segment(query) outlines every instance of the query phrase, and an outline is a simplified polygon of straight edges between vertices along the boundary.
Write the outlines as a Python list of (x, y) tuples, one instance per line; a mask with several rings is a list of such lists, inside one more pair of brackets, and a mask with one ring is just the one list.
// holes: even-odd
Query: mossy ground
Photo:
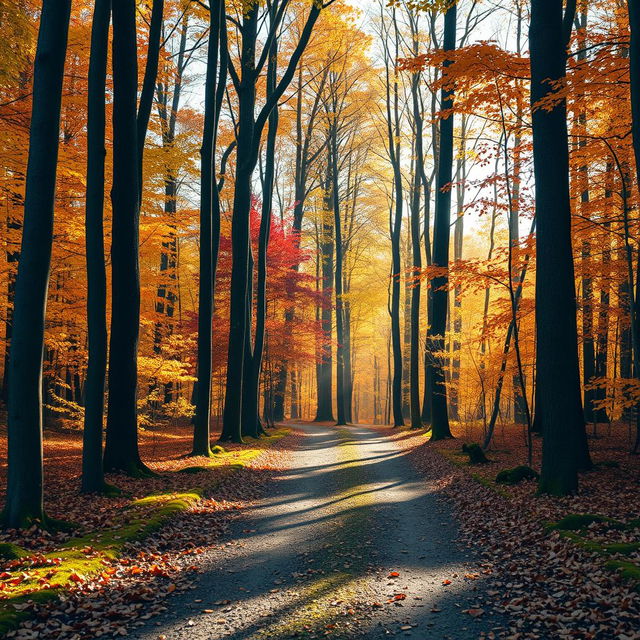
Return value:
[(630, 531), (638, 527), (640, 523), (637, 519), (626, 523), (610, 518), (596, 514), (569, 514), (557, 522), (546, 523), (546, 528), (550, 531), (557, 531), (563, 537), (570, 540), (587, 551), (604, 556), (617, 556), (607, 562), (605, 566), (612, 570), (619, 571), (623, 578), (636, 584), (636, 588), (640, 591), (640, 565), (632, 560), (622, 560), (619, 556), (628, 557), (634, 555), (640, 551), (640, 542), (602, 542), (591, 539), (586, 536), (590, 526), (594, 524), (606, 524), (608, 528), (621, 531)]
[(206, 494), (212, 492), (221, 481), (236, 470), (242, 468), (261, 454), (265, 448), (289, 433), (290, 429), (279, 429), (260, 439), (261, 448), (241, 449), (226, 451), (220, 447), (215, 456), (206, 466), (188, 468), (180, 470), (189, 474), (216, 470), (210, 479), (201, 480), (202, 486), (182, 492), (157, 493), (133, 500), (118, 514), (117, 523), (111, 528), (92, 532), (71, 539), (50, 553), (37, 554), (10, 543), (0, 543), (0, 559), (12, 564), (4, 577), (0, 579), (0, 636), (14, 628), (31, 614), (21, 609), (28, 602), (46, 602), (71, 589), (78, 581), (95, 576), (106, 570), (110, 562), (122, 555), (127, 544), (141, 540), (158, 530), (169, 520), (192, 507)]

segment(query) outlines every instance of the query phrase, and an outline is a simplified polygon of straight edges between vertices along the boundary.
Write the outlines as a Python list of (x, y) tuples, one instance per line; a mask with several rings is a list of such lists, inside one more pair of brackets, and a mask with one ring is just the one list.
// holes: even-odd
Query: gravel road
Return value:
[(204, 555), (204, 570), (194, 589), (170, 599), (165, 617), (155, 618), (133, 636), (142, 640), (196, 640), (313, 637), (378, 639), (392, 637), (464, 640), (501, 634), (501, 621), (491, 617), (483, 604), (486, 585), (473, 555), (455, 546), (456, 529), (448, 505), (439, 499), (431, 483), (410, 467), (401, 450), (379, 431), (360, 426), (341, 428), (304, 424), (294, 425), (304, 433), (300, 446), (291, 456), (291, 467), (277, 476), (267, 496), (234, 521), (226, 544)]

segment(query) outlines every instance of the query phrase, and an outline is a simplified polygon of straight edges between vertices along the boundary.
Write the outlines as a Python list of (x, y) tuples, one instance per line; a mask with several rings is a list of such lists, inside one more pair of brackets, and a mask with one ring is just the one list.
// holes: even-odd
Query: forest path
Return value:
[(168, 613), (134, 635), (145, 640), (196, 640), (305, 637), (365, 638), (374, 640), (391, 636), (459, 640), (477, 638), (498, 624), (484, 614), (474, 617), (463, 611), (482, 607), (484, 585), (481, 580), (464, 580), (465, 574), (479, 574), (476, 561), (454, 545), (455, 526), (448, 506), (438, 498), (433, 485), (410, 466), (405, 453), (381, 432), (361, 426), (339, 428), (307, 424), (294, 425), (304, 433), (300, 447), (292, 452), (290, 469), (279, 473), (266, 496), (232, 524), (228, 544), (207, 554), (205, 570), (194, 590), (168, 600)]

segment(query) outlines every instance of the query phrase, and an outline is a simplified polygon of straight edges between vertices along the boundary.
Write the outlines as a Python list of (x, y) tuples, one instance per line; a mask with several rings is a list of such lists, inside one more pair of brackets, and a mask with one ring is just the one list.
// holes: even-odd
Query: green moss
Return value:
[[(205, 490), (199, 488), (180, 493), (157, 493), (135, 500), (122, 510), (121, 521), (117, 526), (71, 539), (54, 552), (45, 554), (45, 561), (41, 567), (28, 567), (28, 578), (18, 585), (8, 585), (3, 592), (4, 600), (0, 601), (0, 636), (15, 628), (23, 621), (31, 617), (32, 611), (28, 604), (50, 601), (73, 586), (77, 578), (86, 579), (104, 570), (106, 562), (120, 557), (127, 543), (141, 540), (158, 530), (169, 520), (187, 510), (201, 499), (205, 492), (210, 492), (225, 478), (239, 468), (245, 467), (247, 462), (256, 458), (265, 449), (247, 449), (227, 452), (220, 446), (216, 459), (205, 467), (192, 467), (182, 471), (187, 473), (218, 468), (214, 482), (209, 481)], [(30, 553), (6, 542), (0, 546), (0, 557), (7, 559), (19, 559)], [(263, 440), (276, 441), (289, 433), (291, 429), (281, 429)], [(51, 520), (54, 528), (68, 530), (73, 524)]]
[(215, 445), (211, 450), (211, 453), (217, 455), (226, 453), (226, 451), (223, 447), (219, 445)]
[(630, 521), (625, 525), (625, 529), (630, 530), (632, 530), (636, 528), (640, 528), (640, 518), (637, 518)]
[(632, 562), (617, 560), (612, 560), (606, 563), (606, 568), (619, 572), (624, 579), (636, 584), (636, 590), (640, 592), (640, 566)]
[(536, 471), (525, 465), (521, 465), (514, 468), (501, 470), (497, 475), (495, 481), (500, 484), (514, 485), (526, 480), (536, 480), (540, 477)]
[(485, 464), (491, 462), (486, 456), (481, 446), (477, 443), (471, 443), (469, 444), (462, 444), (462, 451), (469, 456), (469, 464)]
[(591, 525), (595, 523), (607, 523), (614, 528), (621, 528), (625, 526), (621, 523), (611, 518), (595, 514), (569, 514), (556, 523), (551, 525), (549, 528), (564, 531), (580, 531), (586, 529)]
[(474, 473), (471, 474), (473, 479), (480, 484), (501, 496), (507, 498), (511, 497), (509, 493), (500, 487), (496, 486), (493, 482), (479, 474)]
[(0, 559), (5, 561), (19, 559), (30, 554), (28, 551), (12, 543), (0, 543)]
[(179, 473), (190, 474), (194, 474), (211, 470), (206, 467), (202, 466), (192, 466), (190, 467), (186, 467), (178, 471)]

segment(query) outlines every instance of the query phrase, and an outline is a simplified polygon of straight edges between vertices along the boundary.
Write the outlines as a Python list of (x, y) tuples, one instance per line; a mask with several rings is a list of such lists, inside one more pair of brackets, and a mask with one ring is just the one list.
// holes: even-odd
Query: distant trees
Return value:
[[(138, 427), (194, 422), (192, 455), (209, 456), (212, 431), (219, 426), (223, 442), (261, 436), (264, 427), (289, 416), (348, 424), (359, 420), (432, 427), (432, 439), (449, 438), (454, 422), (474, 423), (487, 447), (503, 422), (543, 436), (542, 492), (564, 494), (577, 490), (578, 473), (590, 466), (584, 420), (597, 436), (601, 422), (637, 419), (632, 451), (640, 449), (639, 356), (637, 186), (639, 179), (638, 6), (629, 0), (628, 15), (588, 11), (556, 0), (533, 0), (530, 29), (530, 61), (521, 40), (527, 12), (520, 0), (479, 8), (478, 3), (378, 3), (362, 22), (353, 4), (277, 1), (238, 6), (223, 2), (95, 0), (91, 26), (84, 7), (46, 1), (11, 4), (0, 19), (0, 241), (3, 389), (9, 404), (9, 463), (7, 523), (42, 521), (42, 423), (84, 425), (83, 492), (102, 491), (105, 471), (147, 475), (138, 448)], [(486, 17), (515, 16), (492, 42), (470, 42), (470, 34)], [(205, 51), (207, 64), (193, 74), (187, 65)], [(35, 19), (41, 29), (34, 63)], [(108, 398), (104, 449), (105, 390)]]
[[(303, 29), (282, 76), (256, 117), (256, 85), (269, 54), (270, 49), (267, 45), (257, 59), (258, 27), (261, 12), (258, 4), (250, 6), (242, 17), (239, 73), (231, 63), (229, 68), (238, 99), (236, 168), (233, 204), (232, 233), (232, 269), (230, 293), (230, 323), (223, 425), (221, 436), (222, 441), (242, 441), (242, 418), (243, 376), (245, 340), (250, 338), (247, 309), (248, 301), (249, 255), (249, 217), (252, 193), (252, 176), (256, 166), (262, 133), (271, 112), (292, 80), (300, 59), (323, 6), (315, 1), (311, 6)], [(267, 43), (277, 35), (287, 4), (283, 1), (274, 8), (276, 19), (270, 22)]]

